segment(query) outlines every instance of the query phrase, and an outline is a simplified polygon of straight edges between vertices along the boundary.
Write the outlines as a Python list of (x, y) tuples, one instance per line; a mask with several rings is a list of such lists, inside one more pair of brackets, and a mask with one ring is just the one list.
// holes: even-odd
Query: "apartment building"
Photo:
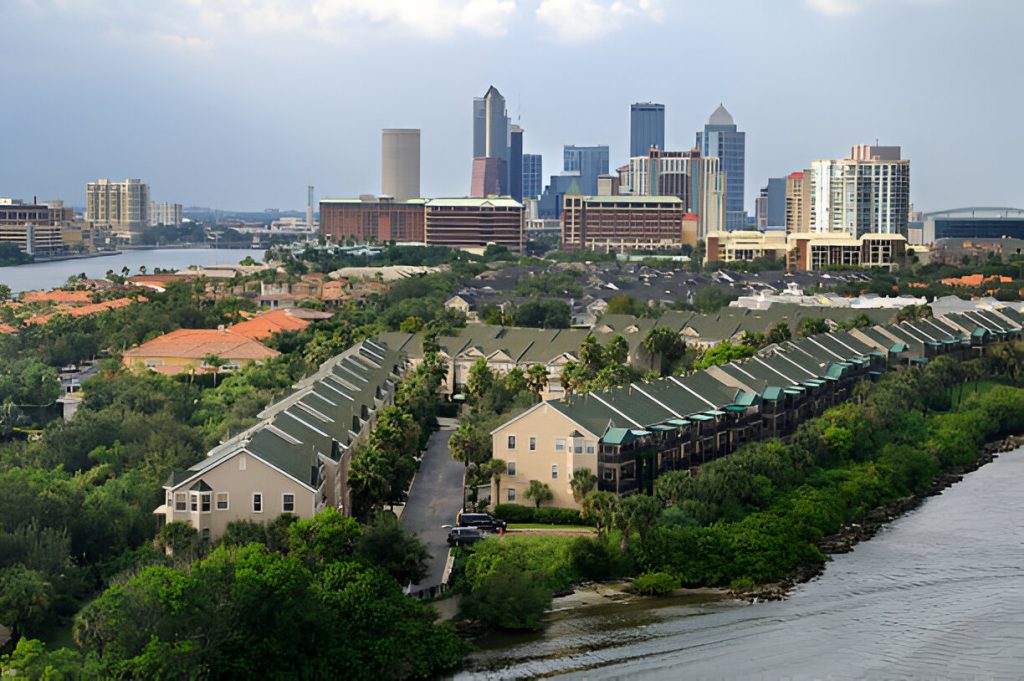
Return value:
[(862, 147), (853, 148), (850, 158), (834, 160), (815, 160), (804, 178), (810, 198), (808, 219), (809, 231), (824, 233), (846, 233), (856, 237), (871, 233), (907, 234), (910, 202), (910, 162), (899, 158), (899, 147)]
[(265, 523), (284, 513), (305, 519), (330, 506), (349, 516), (351, 512), (351, 496), (348, 487), (348, 472), (354, 450), (368, 439), (381, 407), (393, 403), (396, 384), (406, 367), (399, 353), (373, 341), (364, 341), (322, 365), (317, 373), (299, 382), (293, 393), (261, 412), (259, 423), (211, 450), (205, 458), (186, 470), (173, 472), (164, 486), (164, 503), (153, 511), (161, 523), (183, 521), (195, 528), (206, 541), (220, 538), (230, 522), (244, 520)]
[(652, 148), (646, 155), (632, 158), (619, 174), (620, 193), (635, 196), (664, 197), (675, 196), (683, 201), (686, 213), (696, 215), (698, 219), (698, 239), (704, 239), (707, 234), (725, 229), (725, 202), (726, 180), (721, 170), (721, 158), (702, 155), (699, 149), (684, 151), (665, 151)]
[(551, 505), (578, 508), (570, 484), (574, 471), (587, 468), (598, 477), (598, 489), (619, 494), (651, 492), (656, 476), (671, 470), (694, 470), (707, 461), (728, 455), (749, 441), (792, 434), (800, 423), (849, 398), (854, 385), (898, 366), (925, 362), (937, 356), (971, 357), (974, 348), (996, 340), (1020, 337), (1024, 318), (1011, 308), (988, 311), (977, 310), (926, 320), (827, 333), (770, 347), (753, 358), (688, 374), (541, 402), (492, 430), (493, 455), (505, 461), (509, 470), (502, 480), (500, 500), (492, 488), (492, 497), (498, 503), (517, 503), (533, 479), (548, 484), (554, 496)]
[(129, 240), (134, 236), (138, 236), (149, 223), (150, 195), (149, 186), (138, 179), (127, 179), (123, 181), (112, 181), (108, 179), (100, 179), (87, 184), (86, 193), (86, 220), (96, 225), (108, 227), (120, 238)]
[(151, 202), (149, 207), (148, 222), (149, 226), (172, 226), (179, 227), (183, 224), (182, 208), (182, 204), (163, 202)]
[(805, 180), (805, 172), (794, 172), (787, 176), (785, 182), (785, 218), (784, 222), (787, 234), (796, 233), (802, 233), (810, 231), (809, 212), (810, 197), (808, 184)]

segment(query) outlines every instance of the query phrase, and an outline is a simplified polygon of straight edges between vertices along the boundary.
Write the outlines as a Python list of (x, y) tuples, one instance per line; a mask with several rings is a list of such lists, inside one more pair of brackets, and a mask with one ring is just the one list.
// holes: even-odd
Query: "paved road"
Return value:
[(463, 464), (453, 461), (448, 450), (448, 441), (458, 422), (454, 419), (439, 419), (442, 428), (431, 435), (426, 453), (423, 458), (401, 517), (401, 522), (405, 529), (418, 535), (426, 544), (431, 557), (428, 563), (428, 573), (420, 585), (415, 585), (413, 589), (438, 585), (442, 578), (448, 551), (446, 540), (447, 532), (441, 525), (453, 524), (462, 504)]

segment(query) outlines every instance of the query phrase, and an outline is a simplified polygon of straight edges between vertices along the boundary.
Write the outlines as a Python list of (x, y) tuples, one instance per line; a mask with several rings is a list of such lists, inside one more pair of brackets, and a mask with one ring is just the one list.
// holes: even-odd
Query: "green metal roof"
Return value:
[(906, 352), (908, 348), (907, 344), (903, 343), (894, 343), (890, 348), (890, 352), (895, 353), (899, 353)]
[(616, 445), (625, 444), (637, 439), (630, 429), (622, 428), (610, 428), (601, 439), (601, 443)]
[(844, 372), (844, 368), (841, 364), (835, 363), (828, 367), (826, 373), (826, 377), (834, 379), (840, 378)]
[(766, 400), (775, 401), (781, 399), (782, 395), (782, 389), (774, 386), (770, 386), (765, 388), (764, 392), (762, 394), (762, 398)]
[(676, 427), (682, 426), (689, 425), (690, 421), (686, 419), (670, 419), (665, 422), (666, 423), (673, 426), (678, 426)]
[(756, 403), (758, 397), (756, 394), (741, 390), (734, 401), (736, 405), (743, 406), (750, 406)]
[(674, 431), (675, 429), (673, 426), (669, 425), (656, 424), (648, 427), (653, 431), (660, 432)]
[(973, 330), (971, 335), (974, 337), (982, 337), (988, 334), (989, 332), (988, 330), (982, 327), (978, 327)]
[(726, 414), (726, 412), (719, 410), (710, 410), (706, 413), (709, 415), (717, 417), (717, 416), (721, 416)]
[(709, 415), (703, 414), (694, 414), (689, 417), (691, 421), (711, 421), (714, 417)]
[(735, 413), (745, 412), (747, 408), (741, 405), (729, 405), (724, 408), (730, 412), (737, 412)]

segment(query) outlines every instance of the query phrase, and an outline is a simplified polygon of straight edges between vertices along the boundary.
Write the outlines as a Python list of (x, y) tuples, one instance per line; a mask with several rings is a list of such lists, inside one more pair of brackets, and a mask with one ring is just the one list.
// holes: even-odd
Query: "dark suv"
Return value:
[(472, 544), (482, 540), (485, 538), (482, 532), (478, 528), (472, 527), (454, 527), (449, 530), (447, 542), (450, 546), (463, 546)]
[(507, 523), (503, 520), (498, 519), (486, 513), (461, 513), (457, 520), (458, 527), (473, 527), (492, 532), (496, 532), (507, 529)]

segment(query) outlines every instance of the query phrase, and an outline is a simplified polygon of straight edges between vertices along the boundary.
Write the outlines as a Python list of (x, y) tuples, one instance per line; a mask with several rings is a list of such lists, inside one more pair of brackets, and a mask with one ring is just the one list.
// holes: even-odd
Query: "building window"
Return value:
[(536, 438), (534, 437), (530, 437), (529, 440), (529, 450), (532, 451), (536, 451)]
[(175, 493), (174, 510), (177, 511), (186, 511), (187, 507), (187, 501), (185, 493)]
[(262, 502), (262, 493), (254, 493), (252, 497), (252, 508), (253, 512), (258, 513), (263, 513)]
[(553, 479), (557, 479), (558, 477), (558, 465), (556, 464), (551, 466), (551, 478)]
[(613, 469), (605, 469), (603, 473), (603, 478), (606, 480), (614, 480), (615, 474)]
[(246, 470), (246, 458), (245, 456), (241, 456), (240, 458), (239, 456), (239, 470), (242, 471)]
[(507, 488), (507, 502), (516, 502), (516, 492), (515, 488)]
[(516, 446), (516, 435), (509, 435), (507, 439), (507, 449), (514, 450)]
[(228, 496), (228, 492), (220, 492), (216, 494), (216, 510), (229, 510)]
[(209, 513), (211, 510), (211, 494), (207, 492), (200, 495), (201, 501), (201, 512), (205, 513)]
[(190, 493), (190, 508), (191, 512), (198, 512), (198, 494), (194, 493)]
[(295, 503), (295, 498), (294, 494), (288, 493), (283, 494), (282, 508), (283, 512), (290, 513), (294, 511)]
[(507, 462), (507, 470), (506, 472), (508, 476), (513, 477), (516, 475), (516, 462)]
[(593, 441), (587, 441), (586, 444), (586, 453), (589, 454), (594, 454), (595, 452), (595, 442)]
[(555, 439), (555, 447), (556, 451), (562, 451), (565, 449), (566, 443), (565, 439)]

